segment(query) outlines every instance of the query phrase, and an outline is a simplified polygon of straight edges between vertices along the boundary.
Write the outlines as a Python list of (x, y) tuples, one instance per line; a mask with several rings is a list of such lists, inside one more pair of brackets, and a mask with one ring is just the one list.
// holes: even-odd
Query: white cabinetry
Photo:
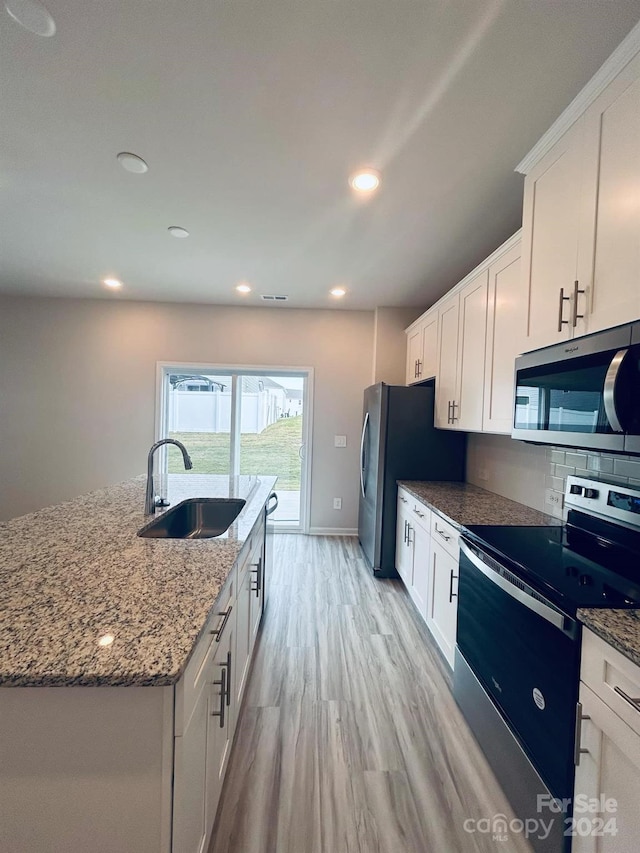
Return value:
[(449, 665), (453, 668), (457, 617), (458, 541), (458, 532), (451, 524), (400, 488), (398, 494), (396, 553), (396, 568), (419, 612), (433, 635)]
[(452, 410), (457, 391), (458, 332), (459, 314), (459, 296), (458, 293), (442, 302), (439, 309), (437, 364), (435, 408), (435, 426), (445, 428), (452, 426)]
[[(575, 799), (576, 834), (572, 844), (573, 853), (634, 853), (637, 849), (640, 832), (640, 692), (640, 669), (590, 631), (584, 630), (580, 692), (580, 757), (576, 768)], [(611, 810), (595, 813), (581, 810), (578, 795), (592, 799), (613, 800)]]
[(396, 548), (396, 568), (421, 615), (425, 618), (429, 585), (429, 558), (430, 542), (429, 527), (431, 514), (429, 509), (419, 502), (403, 489), (399, 489), (398, 498)]
[(514, 376), (515, 357), (526, 349), (527, 309), (526, 291), (520, 265), (521, 245), (519, 241), (488, 267), (488, 296), (484, 383), (484, 398), (482, 424), (483, 431), (510, 434), (513, 418)]
[[(623, 43), (517, 169), (526, 174), (523, 215), (523, 269), (528, 301), (527, 350), (533, 349), (637, 319), (640, 315), (640, 203), (640, 54), (640, 26)], [(589, 105), (577, 112), (576, 103)]]
[(452, 428), (470, 431), (481, 431), (482, 425), (484, 382), (484, 370), (488, 282), (488, 270), (483, 270), (472, 278), (461, 290), (459, 296), (459, 318), (456, 393), (452, 405)]
[(640, 55), (627, 66), (586, 111), (584, 118), (583, 214), (578, 256), (578, 282), (584, 293), (578, 295), (576, 334), (583, 334), (607, 328), (640, 317)]
[(407, 353), (406, 384), (408, 385), (423, 381), (435, 376), (437, 371), (438, 315), (438, 310), (431, 310), (421, 317), (407, 331)]

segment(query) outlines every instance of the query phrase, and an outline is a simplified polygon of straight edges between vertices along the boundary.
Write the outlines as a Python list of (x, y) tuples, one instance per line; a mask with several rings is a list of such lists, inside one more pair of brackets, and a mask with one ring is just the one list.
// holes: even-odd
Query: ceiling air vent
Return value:
[(271, 302), (284, 302), (288, 300), (288, 296), (284, 295), (267, 295), (263, 294), (260, 298), (264, 301)]

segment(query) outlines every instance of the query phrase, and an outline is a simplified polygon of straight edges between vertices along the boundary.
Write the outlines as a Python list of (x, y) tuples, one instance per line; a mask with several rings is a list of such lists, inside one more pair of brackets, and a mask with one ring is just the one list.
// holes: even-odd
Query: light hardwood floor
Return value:
[(518, 835), (497, 842), (489, 834), (465, 832), (464, 819), (490, 818), (499, 813), (513, 815), (450, 693), (450, 675), (400, 581), (376, 580), (366, 568), (356, 537), (276, 536), (266, 612), (209, 853), (470, 853), (499, 850), (505, 853), (530, 853), (530, 846)]

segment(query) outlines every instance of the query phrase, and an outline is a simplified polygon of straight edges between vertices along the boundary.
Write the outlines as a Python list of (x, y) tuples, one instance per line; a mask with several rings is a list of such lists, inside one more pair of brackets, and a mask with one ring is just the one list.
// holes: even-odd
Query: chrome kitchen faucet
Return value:
[(147, 477), (145, 500), (145, 515), (154, 514), (157, 506), (168, 506), (169, 502), (164, 498), (155, 495), (153, 476), (154, 453), (160, 447), (167, 444), (172, 444), (176, 446), (181, 450), (183, 458), (185, 470), (190, 470), (194, 466), (185, 446), (178, 440), (164, 438), (152, 445), (148, 454)]

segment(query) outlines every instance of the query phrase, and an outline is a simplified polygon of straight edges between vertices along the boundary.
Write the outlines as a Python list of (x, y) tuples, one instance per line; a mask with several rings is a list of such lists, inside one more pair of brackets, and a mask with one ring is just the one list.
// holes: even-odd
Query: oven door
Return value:
[(462, 538), (460, 545), (457, 639), (458, 648), (552, 794), (561, 798), (573, 796), (575, 715), (579, 680), (579, 625), (475, 546)]
[(567, 446), (621, 451), (625, 449), (625, 433), (638, 417), (640, 393), (640, 374), (637, 369), (640, 346), (631, 346), (631, 324), (550, 347), (521, 356), (516, 361), (516, 389), (512, 437), (525, 440)]

